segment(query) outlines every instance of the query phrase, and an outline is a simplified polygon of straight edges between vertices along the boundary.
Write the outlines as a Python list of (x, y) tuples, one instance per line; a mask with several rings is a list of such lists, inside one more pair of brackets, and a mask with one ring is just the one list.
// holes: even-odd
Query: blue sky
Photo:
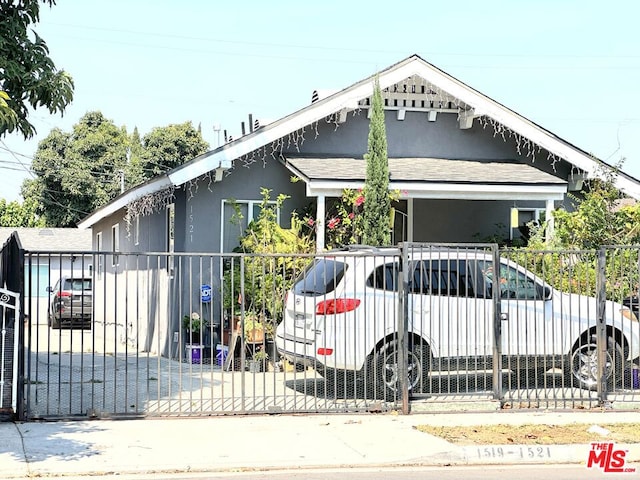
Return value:
[(0, 139), (0, 172), (5, 180), (0, 191), (0, 198), (19, 200), (19, 190), (38, 142), (56, 126), (68, 132), (85, 112), (97, 110), (131, 132), (136, 125), (142, 136), (154, 127), (189, 121), (202, 126), (203, 136), (215, 148), (218, 137), (213, 128), (217, 124), (237, 138), (241, 122), (253, 118), (277, 119), (309, 104), (314, 88), (341, 89), (415, 53), (467, 84), (611, 164), (625, 158), (623, 170), (640, 179), (640, 38), (637, 25), (640, 3), (634, 0), (593, 1), (589, 0), (431, 1), (270, 1), (223, 2), (204, 0), (59, 0), (54, 8), (43, 7), (36, 30), (47, 42), (56, 65), (72, 74), (76, 85), (74, 101), (62, 118), (39, 110), (30, 117), (39, 133), (31, 142), (14, 135)]

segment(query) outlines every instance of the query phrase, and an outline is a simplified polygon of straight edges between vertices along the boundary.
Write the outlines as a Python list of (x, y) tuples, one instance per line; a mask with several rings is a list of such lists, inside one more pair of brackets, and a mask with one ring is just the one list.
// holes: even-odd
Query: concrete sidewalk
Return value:
[[(110, 420), (40, 423), (0, 423), (0, 479), (25, 478), (37, 476), (92, 475), (198, 471), (207, 472), (249, 470), (388, 466), (403, 465), (566, 463), (586, 464), (590, 445), (555, 445), (532, 451), (525, 446), (509, 445), (500, 450), (495, 446), (458, 447), (440, 438), (420, 432), (413, 427), (420, 424), (445, 425), (525, 424), (530, 423), (554, 425), (572, 423), (601, 424), (623, 422), (640, 422), (640, 412), (607, 411), (603, 412), (510, 412), (488, 413), (428, 413), (405, 416), (393, 414), (236, 416), (184, 419)], [(640, 468), (640, 444), (616, 446), (627, 450), (627, 466)]]

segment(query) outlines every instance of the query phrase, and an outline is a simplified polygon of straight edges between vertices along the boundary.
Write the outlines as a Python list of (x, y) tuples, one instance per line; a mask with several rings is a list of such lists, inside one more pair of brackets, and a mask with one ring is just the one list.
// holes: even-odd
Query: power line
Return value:
[[(185, 40), (197, 42), (207, 42), (231, 45), (242, 45), (254, 47), (282, 48), (333, 51), (344, 52), (386, 54), (406, 54), (407, 51), (376, 49), (352, 48), (294, 44), (262, 42), (255, 42), (243, 40), (234, 40), (197, 36), (172, 34), (157, 32), (111, 28), (95, 26), (48, 22), (48, 25), (76, 28), (91, 31), (100, 31), (131, 34), (143, 36)], [(614, 55), (610, 54), (594, 55), (586, 55), (551, 53), (540, 54), (528, 53), (509, 54), (505, 53), (471, 53), (449, 52), (422, 52), (428, 56), (457, 56), (485, 58), (489, 57), (502, 58), (524, 58), (541, 57), (562, 59), (567, 58), (590, 59), (640, 59), (640, 55)], [(165, 46), (153, 45), (151, 47), (166, 48)], [(96, 38), (88, 38), (94, 40)]]
[[(159, 174), (154, 170), (147, 168), (142, 168), (141, 172), (157, 175), (170, 170), (164, 165), (150, 159), (147, 159), (143, 162), (160, 168), (161, 172)], [(33, 162), (35, 159), (34, 157), (16, 152), (9, 148), (3, 143), (0, 149), (6, 151), (14, 157), (19, 156), (29, 159)], [(88, 171), (93, 175), (97, 175), (110, 176), (112, 173), (93, 170)], [(0, 163), (14, 164), (18, 164), (24, 167), (25, 165), (20, 161), (0, 160)], [(105, 166), (116, 167), (115, 163), (111, 165), (105, 164)], [(29, 172), (37, 176), (33, 170), (26, 170)], [(9, 169), (9, 167), (0, 167), (1, 168), (5, 168)], [(14, 169), (18, 171), (22, 169)], [(114, 174), (118, 174), (114, 170)]]
[[(81, 210), (73, 208), (68, 205), (64, 205), (60, 203), (50, 194), (44, 188), (44, 192), (47, 193), (52, 203), (64, 209), (80, 213), (87, 216), (89, 212), (85, 212)], [(36, 175), (28, 169), (13, 151), (5, 144), (3, 140), (0, 140), (0, 144), (12, 155), (23, 168), (28, 173), (35, 179)]]

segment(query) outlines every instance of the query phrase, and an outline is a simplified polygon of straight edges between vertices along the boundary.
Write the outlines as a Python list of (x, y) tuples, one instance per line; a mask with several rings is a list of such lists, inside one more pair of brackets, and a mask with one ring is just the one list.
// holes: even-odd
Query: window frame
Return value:
[(119, 257), (117, 252), (120, 252), (120, 224), (118, 223), (111, 226), (111, 235), (112, 267), (115, 267), (119, 265)]
[(96, 248), (98, 257), (97, 266), (97, 270), (96, 274), (98, 279), (102, 278), (104, 267), (104, 257), (101, 252), (103, 249), (103, 237), (102, 232), (96, 232)]
[[(220, 243), (219, 245), (220, 253), (225, 253), (224, 249), (225, 227), (228, 227), (228, 221), (225, 221), (225, 206), (231, 206), (239, 204), (247, 205), (247, 211), (244, 219), (246, 227), (259, 215), (259, 211), (254, 217), (254, 209), (263, 203), (263, 199), (257, 200), (225, 198), (221, 200), (220, 219)], [(282, 226), (281, 213), (281, 208), (277, 206), (277, 201), (271, 199), (267, 204), (276, 206), (276, 221), (279, 226)]]

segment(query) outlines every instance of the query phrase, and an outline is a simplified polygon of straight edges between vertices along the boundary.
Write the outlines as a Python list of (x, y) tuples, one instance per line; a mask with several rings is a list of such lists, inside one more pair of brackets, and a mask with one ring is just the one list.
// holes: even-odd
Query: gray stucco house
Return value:
[[(391, 188), (400, 192), (394, 241), (469, 242), (495, 234), (498, 223), (509, 227), (507, 235), (518, 236), (517, 226), (541, 216), (551, 218), (550, 212), (566, 201), (568, 193), (581, 191), (583, 180), (600, 174), (609, 166), (414, 55), (376, 74), (384, 97)], [(272, 123), (251, 125), (247, 134), (128, 191), (84, 219), (78, 227), (92, 229), (93, 250), (112, 252), (165, 252), (208, 253), (230, 252), (238, 243), (239, 229), (229, 221), (233, 213), (232, 198), (241, 209), (247, 223), (256, 213), (262, 186), (290, 196), (278, 217), (286, 227), (292, 211), (311, 206), (315, 211), (318, 249), (324, 246), (324, 222), (327, 200), (340, 195), (343, 189), (364, 186), (370, 99), (375, 85), (372, 76), (332, 94), (315, 91), (308, 105)], [(619, 189), (632, 198), (640, 198), (640, 182), (620, 171), (615, 178)], [(98, 260), (97, 276), (129, 268), (115, 261)], [(154, 268), (158, 276), (166, 275), (166, 286), (174, 279), (167, 265)], [(171, 285), (151, 304), (164, 305), (170, 295)], [(219, 278), (212, 267), (210, 281), (215, 289)], [(304, 181), (291, 183), (292, 175)], [(160, 333), (168, 337), (172, 327)]]

